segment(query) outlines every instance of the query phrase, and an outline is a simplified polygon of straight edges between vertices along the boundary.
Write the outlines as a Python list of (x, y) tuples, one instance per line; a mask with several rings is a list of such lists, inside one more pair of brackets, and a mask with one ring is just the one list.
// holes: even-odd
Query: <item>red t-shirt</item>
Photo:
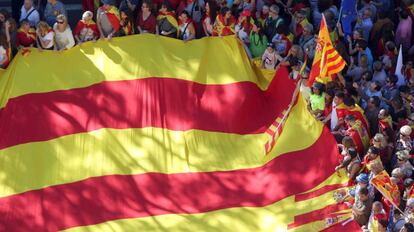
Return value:
[(29, 47), (32, 45), (34, 45), (36, 36), (34, 32), (32, 34), (31, 32), (27, 33), (22, 31), (18, 31), (16, 35), (16, 45), (18, 46)]
[(137, 26), (141, 27), (141, 29), (149, 32), (150, 33), (155, 34), (156, 30), (156, 19), (152, 13), (149, 16), (146, 20), (143, 19), (142, 14), (143, 13), (140, 13), (137, 18)]

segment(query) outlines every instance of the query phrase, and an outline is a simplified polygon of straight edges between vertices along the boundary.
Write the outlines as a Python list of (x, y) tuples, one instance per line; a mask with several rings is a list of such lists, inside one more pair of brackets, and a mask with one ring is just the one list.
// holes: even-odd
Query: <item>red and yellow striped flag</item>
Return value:
[(326, 22), (325, 18), (322, 14), (322, 19), (321, 23), (318, 37), (318, 41), (312, 66), (309, 78), (309, 86), (311, 86), (315, 80), (322, 83), (326, 83), (333, 80), (333, 75), (338, 73), (342, 71), (346, 64), (345, 61), (335, 49), (331, 40), (329, 31)]
[(318, 231), (336, 226), (346, 230), (350, 224), (340, 225), (350, 214), (336, 204), (332, 193), (348, 181), (335, 173), (338, 150), (334, 139), (321, 123), (313, 119), (301, 97), (293, 104), (274, 148), (267, 156), (263, 156), (263, 146), (267, 140), (266, 129), (274, 122), (274, 117), (289, 108), (295, 88), (286, 68), (280, 68), (270, 83), (252, 66), (241, 45), (234, 37), (210, 38), (185, 43), (178, 40), (146, 34), (112, 39), (111, 44), (104, 41), (85, 44), (60, 53), (33, 50), (29, 56), (24, 57), (19, 53), (7, 69), (0, 74), (0, 231), (137, 231), (187, 231), (287, 231)]

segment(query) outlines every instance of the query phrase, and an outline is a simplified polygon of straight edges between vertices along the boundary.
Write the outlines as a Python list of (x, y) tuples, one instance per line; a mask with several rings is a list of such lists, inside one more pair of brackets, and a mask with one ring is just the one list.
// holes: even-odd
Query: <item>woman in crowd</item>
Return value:
[(56, 17), (56, 22), (53, 28), (54, 29), (55, 37), (55, 45), (56, 50), (60, 51), (64, 50), (69, 49), (75, 45), (75, 43), (72, 32), (66, 18), (66, 16), (61, 14)]
[(194, 25), (194, 23), (190, 17), (189, 13), (188, 12), (184, 10), (181, 14), (179, 18), (179, 36), (183, 41), (187, 41), (195, 39), (196, 33)]
[(54, 29), (51, 29), (47, 23), (43, 21), (40, 21), (37, 26), (36, 34), (37, 36), (37, 47), (40, 51), (45, 50), (54, 50), (55, 44), (55, 34), (53, 30)]
[(258, 23), (254, 26), (253, 27), (251, 33), (250, 31), (249, 42), (249, 48), (251, 52), (252, 58), (255, 58), (263, 56), (262, 55), (265, 51), (266, 50), (268, 41), (266, 36), (265, 36), (263, 31), (260, 25), (260, 23)]
[(205, 7), (205, 13), (202, 25), (203, 27), (204, 35), (208, 37), (213, 35), (214, 30), (213, 26), (214, 27), (215, 20), (217, 16), (217, 12), (218, 10), (216, 1), (212, 0), (208, 1), (207, 0)]
[(148, 1), (146, 1), (142, 3), (141, 10), (138, 15), (137, 22), (137, 27), (138, 31), (140, 34), (147, 33), (155, 34), (156, 33), (158, 34), (157, 26), (157, 22), (155, 17), (151, 11), (151, 3)]
[(18, 48), (19, 49), (23, 48), (32, 47), (35, 45), (36, 41), (36, 32), (32, 27), (31, 29), (29, 21), (25, 20), (20, 23), (21, 25), (19, 29), (18, 30), (16, 37), (16, 45)]
[(76, 27), (74, 32), (74, 36), (78, 44), (81, 44), (88, 41), (96, 41), (99, 37), (99, 31), (97, 27), (97, 25), (93, 20), (93, 13), (89, 11), (86, 11), (82, 16), (82, 20), (79, 21)]
[(157, 23), (159, 30), (160, 35), (161, 35), (172, 38), (177, 38), (179, 34), (178, 35), (179, 32), (178, 23), (175, 17), (175, 14), (170, 5), (168, 1), (165, 1), (161, 6), (160, 11), (159, 9), (159, 14), (157, 17)]
[(135, 34), (135, 28), (134, 23), (133, 16), (131, 11), (127, 9), (124, 9), (120, 11), (120, 28), (118, 32), (118, 36), (124, 36), (131, 35)]
[(235, 25), (236, 21), (230, 9), (226, 7), (223, 7), (220, 12), (215, 21), (214, 29), (214, 35), (219, 36), (224, 36), (231, 35), (235, 34)]

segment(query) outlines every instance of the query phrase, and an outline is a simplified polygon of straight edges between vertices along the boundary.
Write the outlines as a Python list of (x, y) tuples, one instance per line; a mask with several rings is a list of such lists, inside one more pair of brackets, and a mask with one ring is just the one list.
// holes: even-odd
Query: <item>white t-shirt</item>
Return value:
[(64, 49), (68, 49), (74, 46), (75, 44), (75, 43), (72, 32), (69, 26), (66, 27), (65, 31), (61, 32), (57, 29), (57, 23), (53, 26), (55, 33), (55, 37), (56, 45), (58, 50)]
[(54, 32), (51, 31), (49, 32), (44, 36), (39, 37), (40, 41), (44, 42), (45, 41), (51, 41), (46, 47), (42, 47), (45, 49), (52, 48), (54, 44)]

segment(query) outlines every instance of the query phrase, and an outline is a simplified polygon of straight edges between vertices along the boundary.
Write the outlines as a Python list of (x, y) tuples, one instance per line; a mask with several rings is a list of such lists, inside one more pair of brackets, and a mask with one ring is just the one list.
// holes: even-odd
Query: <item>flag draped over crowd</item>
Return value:
[(326, 128), (319, 122), (313, 119), (301, 97), (296, 100), (284, 122), (283, 129), (269, 154), (265, 155), (264, 146), (268, 140), (267, 130), (277, 117), (289, 108), (295, 88), (286, 68), (280, 67), (271, 82), (266, 81), (258, 69), (250, 64), (241, 44), (234, 37), (208, 38), (187, 43), (167, 38), (150, 35), (140, 35), (114, 39), (111, 43), (100, 41), (95, 44), (85, 44), (62, 53), (33, 51), (27, 56), (18, 55), (0, 77), (0, 231), (133, 231), (184, 230), (205, 231), (281, 231), (352, 230), (358, 228), (353, 222), (345, 223), (350, 217), (350, 209), (337, 204), (333, 196), (347, 181), (344, 175), (333, 172), (338, 160), (336, 143)]

